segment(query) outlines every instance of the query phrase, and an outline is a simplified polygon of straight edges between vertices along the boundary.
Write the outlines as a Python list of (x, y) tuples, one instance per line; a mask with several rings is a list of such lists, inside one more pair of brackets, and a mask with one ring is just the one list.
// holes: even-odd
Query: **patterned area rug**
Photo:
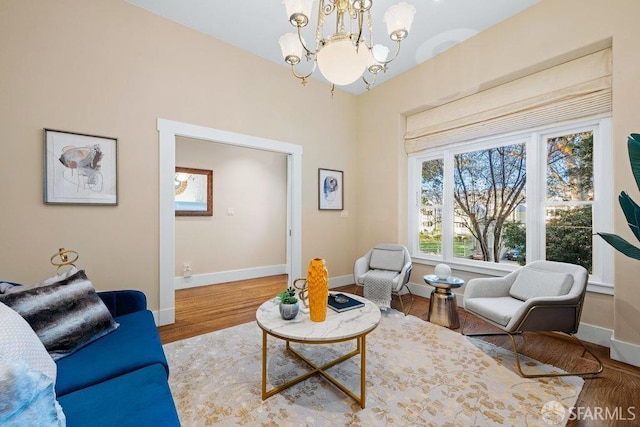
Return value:
[[(170, 384), (183, 426), (229, 426), (233, 425), (274, 426), (499, 426), (507, 425), (532, 426), (564, 425), (563, 410), (575, 404), (583, 383), (580, 377), (523, 379), (515, 371), (512, 353), (476, 338), (470, 338), (412, 316), (403, 316), (395, 310), (383, 314), (380, 324), (367, 338), (367, 375), (366, 406), (365, 410), (321, 376), (316, 375), (264, 401), (261, 397), (261, 329), (253, 322), (169, 344), (164, 346), (171, 370)], [(286, 381), (294, 375), (306, 372), (306, 367), (293, 356), (286, 353), (284, 341), (268, 337), (268, 388)], [(360, 395), (360, 357), (356, 356), (330, 369), (330, 373), (356, 394)], [(329, 359), (355, 348), (355, 342), (321, 346), (296, 346), (308, 357), (317, 362)], [(524, 366), (529, 370), (549, 371), (556, 368), (528, 359)]]

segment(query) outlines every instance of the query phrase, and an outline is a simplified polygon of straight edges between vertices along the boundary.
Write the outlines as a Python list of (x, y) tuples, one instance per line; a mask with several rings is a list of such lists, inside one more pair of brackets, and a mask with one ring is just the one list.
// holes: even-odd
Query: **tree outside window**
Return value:
[(525, 204), (526, 164), (525, 143), (519, 143), (454, 155), (454, 210), (473, 239), (474, 245), (473, 258), (478, 260), (500, 262), (503, 247), (502, 236), (504, 225), (509, 221), (521, 221), (514, 215), (517, 207)]
[(443, 159), (424, 161), (422, 164), (421, 193), (421, 204), (419, 220), (420, 225), (419, 230), (419, 241), (420, 251), (425, 254), (438, 255), (442, 253), (442, 215), (443, 193)]
[(546, 209), (545, 215), (546, 229), (546, 259), (583, 265), (591, 274), (593, 262), (593, 247), (592, 206), (594, 199), (593, 146), (593, 131), (588, 131), (547, 138)]

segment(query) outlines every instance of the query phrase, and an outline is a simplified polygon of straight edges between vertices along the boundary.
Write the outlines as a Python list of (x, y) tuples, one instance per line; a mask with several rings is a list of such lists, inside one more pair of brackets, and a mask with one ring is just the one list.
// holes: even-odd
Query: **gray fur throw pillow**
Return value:
[(78, 349), (116, 329), (118, 325), (96, 292), (91, 282), (87, 277), (84, 271), (80, 270), (67, 278), (44, 286), (28, 287), (0, 296), (0, 301), (20, 314), (29, 324), (36, 333), (53, 359), (57, 360), (70, 354)]

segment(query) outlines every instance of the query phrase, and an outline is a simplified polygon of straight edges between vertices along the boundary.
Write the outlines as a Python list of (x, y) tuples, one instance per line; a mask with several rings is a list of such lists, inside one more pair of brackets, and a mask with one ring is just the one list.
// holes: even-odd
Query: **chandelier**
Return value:
[[(321, 73), (332, 85), (332, 91), (336, 85), (349, 85), (361, 77), (366, 85), (367, 90), (374, 84), (377, 74), (381, 71), (386, 72), (388, 64), (399, 55), (401, 41), (408, 36), (416, 10), (413, 6), (404, 2), (389, 7), (384, 15), (383, 21), (386, 25), (389, 36), (396, 44), (396, 53), (388, 60), (390, 51), (386, 46), (373, 43), (373, 26), (371, 18), (371, 9), (373, 0), (320, 0), (318, 7), (318, 18), (315, 35), (315, 45), (310, 48), (304, 41), (301, 30), (309, 23), (314, 0), (282, 0), (290, 23), (297, 28), (297, 33), (287, 33), (280, 37), (279, 42), (285, 62), (291, 65), (293, 74), (304, 86), (317, 67)], [(308, 74), (299, 74), (295, 67), (301, 60), (303, 49), (307, 61), (313, 61), (313, 67)], [(327, 36), (323, 34), (325, 20), (335, 13), (335, 29), (333, 34)]]

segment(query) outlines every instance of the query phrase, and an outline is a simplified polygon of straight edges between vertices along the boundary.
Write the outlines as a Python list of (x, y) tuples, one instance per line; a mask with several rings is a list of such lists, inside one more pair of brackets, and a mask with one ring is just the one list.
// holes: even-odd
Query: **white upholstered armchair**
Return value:
[[(396, 244), (382, 243), (377, 245), (362, 257), (356, 260), (354, 267), (354, 279), (356, 284), (364, 287), (363, 296), (377, 304), (383, 309), (390, 306), (392, 295), (398, 296), (402, 310), (405, 316), (411, 308), (413, 301), (413, 297), (407, 285), (412, 268), (411, 257), (406, 247)], [(402, 295), (409, 294), (410, 301), (409, 307), (405, 309)]]
[[(579, 375), (594, 375), (602, 372), (602, 363), (582, 342), (576, 339), (596, 360), (599, 366), (595, 371), (547, 375), (532, 375), (524, 373), (521, 368), (516, 343), (513, 336), (527, 331), (555, 331), (565, 333), (575, 338), (573, 334), (577, 333), (588, 280), (588, 272), (584, 267), (572, 264), (548, 261), (535, 261), (503, 277), (470, 279), (467, 283), (464, 294), (464, 307), (467, 313), (472, 313), (505, 332), (497, 334), (508, 334), (511, 339), (518, 371), (524, 377)], [(464, 330), (466, 317), (462, 327), (462, 333), (466, 335), (497, 335), (494, 333), (479, 333), (465, 334)]]

